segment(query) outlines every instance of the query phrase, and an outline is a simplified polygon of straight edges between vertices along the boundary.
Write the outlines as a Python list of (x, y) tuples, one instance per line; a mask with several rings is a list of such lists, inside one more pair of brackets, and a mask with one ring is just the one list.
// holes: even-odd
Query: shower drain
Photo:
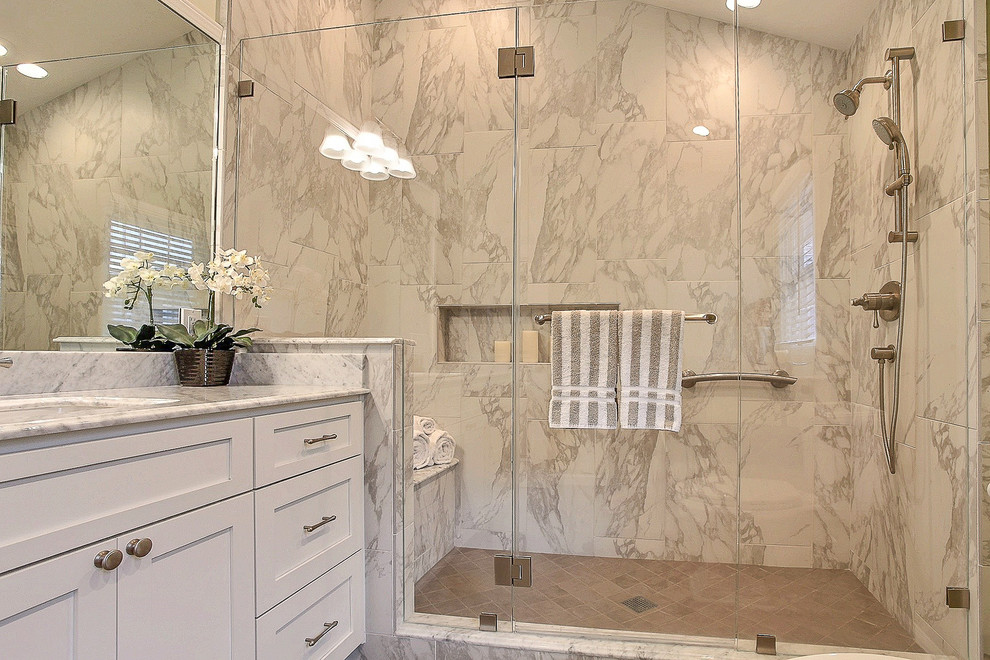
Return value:
[(655, 608), (659, 606), (658, 605), (641, 596), (638, 596), (622, 601), (622, 604), (637, 613), (642, 613)]

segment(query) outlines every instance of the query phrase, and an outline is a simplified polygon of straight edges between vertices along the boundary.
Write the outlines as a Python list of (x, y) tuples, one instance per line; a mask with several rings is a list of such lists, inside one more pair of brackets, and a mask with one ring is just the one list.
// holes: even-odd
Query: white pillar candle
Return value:
[(539, 331), (522, 331), (522, 363), (535, 363), (539, 362)]
[(494, 341), (495, 358), (495, 362), (502, 363), (507, 363), (511, 362), (512, 345), (512, 341)]

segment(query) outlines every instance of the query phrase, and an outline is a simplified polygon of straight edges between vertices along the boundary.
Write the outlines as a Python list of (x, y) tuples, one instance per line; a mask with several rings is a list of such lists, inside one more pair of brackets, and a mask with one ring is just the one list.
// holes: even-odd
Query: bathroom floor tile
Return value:
[[(516, 620), (533, 623), (694, 636), (752, 638), (758, 633), (775, 634), (780, 642), (902, 651), (922, 652), (911, 637), (851, 573), (843, 570), (788, 568), (694, 562), (533, 554), (534, 587), (515, 589), (493, 586), (493, 550), (454, 548), (416, 583), (416, 612), (477, 618), (481, 612), (495, 612), (502, 620), (509, 620), (513, 601)], [(658, 606), (638, 614), (621, 602), (640, 595)]]

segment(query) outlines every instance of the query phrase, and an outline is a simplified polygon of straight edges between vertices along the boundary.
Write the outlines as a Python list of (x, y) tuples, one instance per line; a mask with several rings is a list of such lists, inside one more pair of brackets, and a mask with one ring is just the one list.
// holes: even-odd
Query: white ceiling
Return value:
[(18, 99), (19, 111), (24, 112), (46, 101), (59, 96), (123, 64), (127, 60), (120, 57), (89, 57), (97, 55), (148, 50), (171, 44), (195, 28), (157, 0), (5, 0), (0, 26), (0, 41), (9, 51), (0, 61), (4, 67), (24, 62), (49, 62), (71, 58), (86, 58), (44, 65), (50, 74), (46, 79), (31, 80), (8, 68), (6, 97)]
[[(817, 44), (840, 50), (847, 49), (861, 30), (880, 0), (762, 0), (761, 4), (754, 9), (739, 8), (739, 26), (794, 39)], [(726, 8), (725, 0), (644, 0), (649, 3), (688, 14), (709, 18), (728, 23), (732, 22), (732, 12)]]

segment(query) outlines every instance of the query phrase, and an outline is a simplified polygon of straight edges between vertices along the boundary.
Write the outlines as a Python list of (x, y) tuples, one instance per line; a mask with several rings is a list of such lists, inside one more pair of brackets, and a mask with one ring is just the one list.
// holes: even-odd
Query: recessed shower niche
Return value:
[[(535, 319), (538, 315), (549, 314), (554, 311), (582, 310), (619, 310), (619, 303), (570, 303), (566, 304), (537, 304), (520, 306), (520, 334), (513, 346), (512, 332), (512, 306), (507, 304), (482, 305), (476, 304), (438, 306), (438, 358), (440, 362), (457, 363), (511, 363), (515, 350), (521, 351), (518, 356), (520, 361), (530, 363), (549, 363), (550, 351), (550, 323), (538, 324)], [(536, 333), (536, 356), (525, 349), (531, 331)]]

